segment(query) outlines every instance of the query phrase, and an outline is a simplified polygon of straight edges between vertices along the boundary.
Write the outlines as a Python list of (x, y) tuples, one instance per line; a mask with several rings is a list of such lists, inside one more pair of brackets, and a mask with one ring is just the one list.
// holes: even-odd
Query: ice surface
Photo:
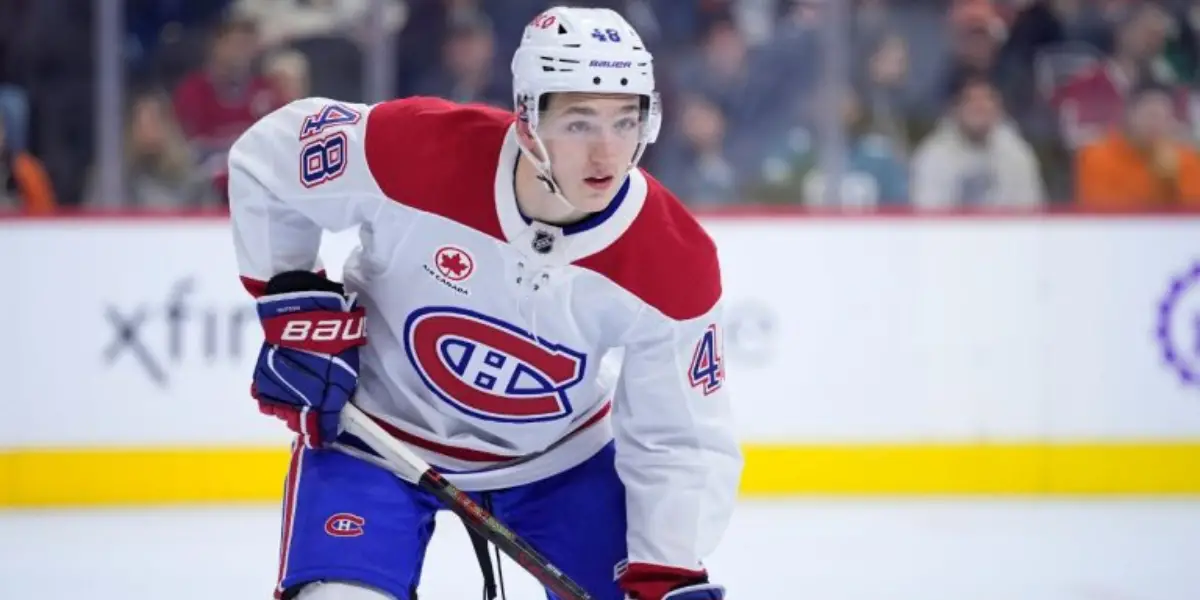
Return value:
[[(1200, 501), (1015, 501), (833, 500), (743, 503), (723, 545), (709, 565), (715, 579), (728, 585), (732, 600), (1200, 600)], [(276, 572), (278, 525), (274, 507), (0, 512), (0, 600), (229, 600), (270, 598)], [(480, 597), (480, 575), (464, 529), (446, 513), (429, 551), (421, 594), (422, 600), (469, 600)], [(544, 597), (530, 578), (509, 562), (503, 568), (510, 600), (532, 600)]]

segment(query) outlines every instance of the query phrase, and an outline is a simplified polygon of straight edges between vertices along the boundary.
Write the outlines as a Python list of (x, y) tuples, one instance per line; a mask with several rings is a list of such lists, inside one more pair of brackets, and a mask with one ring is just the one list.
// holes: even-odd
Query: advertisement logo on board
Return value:
[(779, 327), (779, 316), (774, 308), (767, 302), (755, 298), (732, 302), (726, 310), (725, 319), (726, 323), (725, 344), (731, 360), (753, 367), (764, 367), (769, 365), (777, 350)]
[(109, 327), (110, 335), (102, 351), (103, 364), (110, 368), (134, 368), (159, 387), (169, 387), (172, 373), (181, 368), (200, 365), (241, 365), (246, 354), (256, 351), (262, 335), (253, 302), (224, 305), (196, 298), (198, 285), (195, 278), (189, 276), (173, 281), (162, 298), (141, 302), (135, 305), (108, 303), (103, 307), (103, 318)]
[(1200, 385), (1200, 284), (1200, 262), (1197, 262), (1187, 271), (1172, 279), (1167, 291), (1159, 304), (1156, 325), (1156, 335), (1164, 361), (1173, 369), (1183, 382), (1194, 385)]

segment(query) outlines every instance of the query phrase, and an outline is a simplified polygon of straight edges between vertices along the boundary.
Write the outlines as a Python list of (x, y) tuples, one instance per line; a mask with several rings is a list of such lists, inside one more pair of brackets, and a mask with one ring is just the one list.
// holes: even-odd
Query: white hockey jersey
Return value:
[[(371, 106), (314, 98), (296, 101), (262, 119), (239, 139), (229, 154), (229, 189), (235, 245), (243, 283), (258, 294), (272, 275), (285, 270), (316, 269), (320, 232), (360, 226), (361, 245), (345, 266), (344, 284), (358, 295), (367, 315), (367, 345), (361, 348), (360, 387), (354, 402), (464, 490), (498, 489), (543, 479), (583, 462), (615, 438), (618, 473), (627, 489), (629, 561), (693, 568), (717, 545), (732, 511), (743, 461), (732, 428), (721, 343), (720, 274), (715, 246), (696, 221), (668, 191), (639, 169), (631, 173), (607, 210), (581, 223), (559, 227), (529, 220), (518, 210), (512, 182), (519, 154), (512, 113), (429, 98), (402, 99)], [(618, 374), (601, 367), (606, 358), (620, 358)]]

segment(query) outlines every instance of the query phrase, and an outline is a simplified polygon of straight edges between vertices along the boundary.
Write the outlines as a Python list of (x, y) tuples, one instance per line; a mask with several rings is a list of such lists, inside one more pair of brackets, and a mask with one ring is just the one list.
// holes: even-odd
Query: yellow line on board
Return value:
[(1116, 494), (1200, 494), (1200, 440), (1171, 441), (1119, 441), (1080, 443), (1004, 443), (813, 445), (746, 445), (746, 465), (741, 492), (755, 497), (803, 494), (899, 495), (981, 494), (1058, 495)]
[[(1200, 494), (1200, 440), (1075, 443), (891, 444), (820, 445), (746, 444), (746, 465), (741, 493), (749, 498), (812, 495), (1097, 495), (1120, 494), (1155, 495)], [(277, 502), (281, 496), (288, 455), (286, 448), (257, 447), (225, 448), (31, 448), (0, 450), (0, 507), (128, 506), (192, 503)]]
[(0, 450), (0, 507), (157, 505), (162, 504), (261, 501), (276, 501), (281, 498), (289, 454), (286, 448), (224, 448), (140, 448), (32, 449)]

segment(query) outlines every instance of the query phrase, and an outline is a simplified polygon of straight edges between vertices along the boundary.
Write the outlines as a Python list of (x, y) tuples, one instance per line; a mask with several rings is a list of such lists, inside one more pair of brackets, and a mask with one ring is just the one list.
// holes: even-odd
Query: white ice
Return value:
[[(1200, 600), (1200, 501), (1019, 501), (831, 500), (745, 503), (739, 510), (723, 545), (708, 564), (715, 578), (729, 587), (731, 600)], [(0, 600), (268, 600), (275, 579), (278, 529), (276, 510), (270, 507), (234, 508), (0, 512)], [(430, 548), (421, 594), (422, 600), (469, 600), (480, 597), (480, 574), (463, 528), (447, 513)], [(543, 599), (532, 580), (509, 562), (503, 568), (510, 600)]]

